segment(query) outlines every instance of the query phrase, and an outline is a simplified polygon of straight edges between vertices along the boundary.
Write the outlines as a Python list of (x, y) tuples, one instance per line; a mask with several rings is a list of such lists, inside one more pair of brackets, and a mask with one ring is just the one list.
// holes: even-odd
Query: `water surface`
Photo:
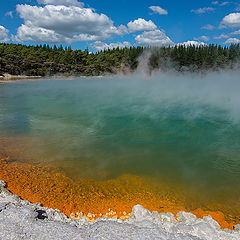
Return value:
[(237, 76), (217, 75), (210, 75), (205, 77), (175, 76), (156, 76), (146, 80), (141, 77), (113, 78), (82, 78), (74, 80), (49, 80), (29, 82), (19, 82), (0, 85), (0, 131), (1, 151), (18, 160), (36, 163), (45, 163), (55, 165), (62, 168), (67, 175), (75, 179), (87, 179), (104, 180), (116, 178), (124, 174), (130, 174), (178, 185), (201, 192), (205, 196), (213, 196), (220, 201), (230, 200), (232, 205), (240, 200), (239, 190), (240, 162), (240, 99), (238, 92), (240, 86)]

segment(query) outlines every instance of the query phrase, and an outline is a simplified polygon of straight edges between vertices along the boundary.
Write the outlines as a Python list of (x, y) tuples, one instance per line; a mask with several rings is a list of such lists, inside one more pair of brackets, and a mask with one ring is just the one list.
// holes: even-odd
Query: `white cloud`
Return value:
[(178, 45), (193, 46), (206, 46), (207, 44), (203, 42), (197, 41), (188, 41), (186, 42), (185, 42), (177, 44)]
[(227, 34), (222, 34), (218, 36), (214, 37), (214, 39), (226, 39), (231, 37), (229, 36), (240, 35), (240, 30), (236, 30), (238, 31), (231, 32)]
[(136, 36), (135, 40), (137, 41), (139, 45), (150, 46), (159, 46), (170, 45), (174, 44), (168, 36), (163, 32), (159, 30), (156, 30), (152, 31), (144, 32), (141, 34)]
[(230, 4), (230, 2), (226, 1), (225, 1), (221, 3), (218, 1), (213, 1), (212, 4), (215, 5), (224, 6)]
[(208, 41), (211, 39), (207, 36), (204, 35), (197, 38), (194, 38), (194, 40), (200, 40), (204, 41)]
[(8, 17), (13, 18), (13, 13), (14, 12), (10, 11), (6, 13), (5, 16), (10, 16)]
[(236, 30), (238, 31), (235, 31), (229, 34), (232, 35), (240, 35), (240, 30)]
[(232, 13), (224, 17), (220, 25), (220, 27), (240, 27), (240, 13)]
[(224, 39), (225, 37), (225, 39), (229, 37), (229, 35), (227, 34), (222, 34), (218, 36), (213, 37), (215, 38), (213, 39)]
[(236, 44), (240, 43), (240, 40), (236, 38), (231, 38), (227, 39), (224, 43), (225, 44)]
[(124, 42), (119, 42), (107, 44), (101, 41), (97, 41), (91, 44), (91, 46), (97, 50), (99, 51), (102, 50), (107, 49), (111, 49), (119, 47), (119, 48), (130, 47), (131, 45), (130, 43), (126, 41)]
[(130, 21), (127, 25), (130, 32), (145, 31), (150, 31), (156, 29), (157, 27), (151, 20), (147, 21), (145, 19), (139, 18), (138, 19), (134, 21)]
[(224, 6), (230, 4), (230, 2), (226, 1), (224, 3), (223, 1), (220, 5), (220, 6)]
[(59, 5), (72, 6), (76, 6), (83, 7), (84, 5), (85, 4), (76, 0), (38, 0), (36, 1), (40, 4), (49, 5)]
[(214, 25), (208, 24), (202, 27), (201, 28), (201, 29), (212, 30), (216, 27), (212, 26)]
[(9, 30), (4, 27), (0, 25), (0, 42), (6, 42), (10, 40), (9, 37)]
[(205, 8), (200, 8), (195, 10), (193, 9), (190, 11), (197, 14), (203, 14), (209, 12), (215, 11), (215, 8), (209, 7), (203, 7)]
[(61, 34), (56, 33), (54, 30), (52, 30), (40, 27), (34, 26), (35, 27), (22, 24), (18, 29), (17, 34), (16, 36), (12, 36), (12, 40), (17, 42), (21, 42), (25, 41), (30, 42), (49, 43), (71, 43), (72, 41), (72, 39)]
[(64, 43), (70, 43), (76, 41), (90, 41), (103, 40), (115, 35), (122, 35), (125, 26), (115, 27), (112, 20), (104, 14), (95, 13), (92, 9), (75, 6), (51, 5), (47, 5), (43, 7), (26, 5), (17, 5), (17, 11), (22, 19), (24, 19), (24, 23), (18, 28), (17, 35), (13, 39), (21, 42), (26, 41), (33, 42)]
[(164, 9), (159, 6), (150, 6), (149, 9), (150, 9), (155, 13), (161, 15), (167, 15), (168, 13), (168, 11)]

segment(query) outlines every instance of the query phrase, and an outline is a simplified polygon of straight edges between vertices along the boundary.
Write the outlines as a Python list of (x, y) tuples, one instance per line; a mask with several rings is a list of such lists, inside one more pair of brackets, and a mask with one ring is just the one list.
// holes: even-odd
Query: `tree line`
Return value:
[(150, 75), (154, 71), (173, 71), (182, 72), (189, 71), (193, 72), (216, 71), (228, 68), (233, 69), (238, 69), (240, 61), (240, 44), (228, 46), (215, 45), (197, 46), (193, 45), (191, 46), (177, 45), (173, 47), (128, 47), (124, 48), (106, 49), (95, 53), (91, 53), (87, 50), (73, 50), (69, 47), (44, 45), (29, 46), (18, 44), (12, 44), (0, 43), (0, 75), (7, 73), (13, 75), (40, 76), (52, 76), (57, 74), (62, 75), (87, 76), (96, 76), (108, 74), (115, 74), (120, 72), (125, 73), (133, 72), (144, 62)]

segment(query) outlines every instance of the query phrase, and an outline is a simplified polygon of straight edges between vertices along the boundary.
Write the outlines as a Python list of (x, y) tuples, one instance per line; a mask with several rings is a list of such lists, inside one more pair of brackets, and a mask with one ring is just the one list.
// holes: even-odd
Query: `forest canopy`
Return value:
[(186, 71), (195, 72), (216, 71), (224, 69), (238, 69), (240, 66), (240, 44), (228, 46), (214, 45), (198, 46), (192, 45), (190, 46), (180, 45), (165, 47), (135, 47), (108, 49), (94, 53), (90, 53), (88, 49), (84, 50), (73, 50), (69, 47), (63, 48), (63, 46), (50, 46), (46, 44), (43, 45), (29, 46), (18, 44), (10, 44), (0, 43), (0, 75), (8, 74), (15, 75), (38, 76), (68, 75), (79, 76), (96, 76), (110, 74), (135, 72), (142, 60), (144, 60), (146, 64), (149, 75), (154, 71), (171, 71), (184, 72)]

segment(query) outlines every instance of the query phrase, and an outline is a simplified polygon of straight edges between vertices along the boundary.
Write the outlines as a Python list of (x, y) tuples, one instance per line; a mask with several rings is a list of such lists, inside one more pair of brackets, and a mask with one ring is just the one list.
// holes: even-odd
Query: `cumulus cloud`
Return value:
[(240, 30), (236, 30), (238, 31), (231, 32), (227, 34), (222, 33), (221, 35), (214, 37), (214, 39), (226, 39), (231, 37), (232, 36), (236, 35), (240, 35)]
[(218, 5), (220, 3), (217, 1), (213, 1), (212, 4), (214, 5)]
[(161, 15), (167, 15), (168, 13), (168, 11), (164, 9), (159, 6), (150, 6), (149, 9), (150, 9), (154, 12), (153, 13)]
[(196, 9), (193, 9), (190, 11), (196, 14), (202, 14), (215, 11), (215, 8), (209, 7), (203, 7), (205, 8), (201, 8), (194, 10)]
[(230, 28), (240, 27), (240, 13), (232, 13), (224, 17), (220, 25), (220, 27), (232, 27)]
[(193, 46), (206, 46), (207, 44), (203, 42), (197, 41), (188, 41), (186, 42), (185, 42), (177, 44), (178, 45)]
[(48, 29), (40, 27), (34, 26), (35, 27), (22, 24), (18, 29), (17, 34), (16, 36), (12, 36), (12, 40), (17, 42), (21, 42), (25, 41), (30, 42), (49, 43), (63, 43), (61, 42), (67, 43), (71, 43), (73, 39), (65, 36), (61, 34), (59, 34), (53, 30)]
[(24, 23), (18, 28), (17, 35), (13, 39), (21, 42), (26, 41), (37, 42), (60, 43), (70, 43), (76, 41), (90, 41), (103, 40), (115, 35), (121, 35), (123, 32), (124, 26), (115, 27), (112, 20), (104, 14), (95, 13), (92, 9), (75, 6), (53, 5), (47, 5), (43, 7), (26, 5), (17, 5), (17, 11), (22, 19), (24, 19)]
[(0, 25), (0, 42), (6, 42), (10, 40), (9, 37), (9, 30), (4, 27)]
[(232, 35), (240, 35), (240, 30), (238, 30), (236, 31), (229, 33)]
[(85, 4), (76, 0), (38, 0), (36, 1), (40, 4), (47, 5), (59, 5), (72, 6), (76, 6), (83, 7), (84, 5)]
[(215, 38), (213, 39), (225, 39), (229, 37), (229, 35), (227, 34), (222, 34), (218, 36), (213, 37)]
[(141, 34), (136, 36), (135, 40), (137, 41), (139, 45), (148, 46), (163, 46), (170, 45), (174, 44), (171, 40), (163, 31), (159, 30), (155, 30), (151, 31), (146, 31)]
[(147, 21), (145, 19), (139, 18), (138, 19), (134, 21), (130, 21), (127, 25), (130, 32), (145, 31), (150, 31), (156, 29), (157, 27), (151, 20)]
[(231, 38), (227, 39), (224, 43), (225, 44), (239, 44), (240, 42), (240, 40), (236, 38)]
[(214, 25), (208, 24), (202, 27), (201, 28), (201, 29), (212, 30), (216, 27), (212, 26)]
[(194, 38), (194, 40), (196, 40), (209, 41), (210, 39), (210, 37), (204, 35), (197, 38)]
[(131, 45), (130, 43), (126, 41), (124, 42), (119, 42), (107, 44), (101, 41), (97, 41), (91, 44), (91, 46), (97, 50), (99, 51), (102, 50), (107, 49), (111, 49), (119, 47), (119, 48), (130, 47)]

